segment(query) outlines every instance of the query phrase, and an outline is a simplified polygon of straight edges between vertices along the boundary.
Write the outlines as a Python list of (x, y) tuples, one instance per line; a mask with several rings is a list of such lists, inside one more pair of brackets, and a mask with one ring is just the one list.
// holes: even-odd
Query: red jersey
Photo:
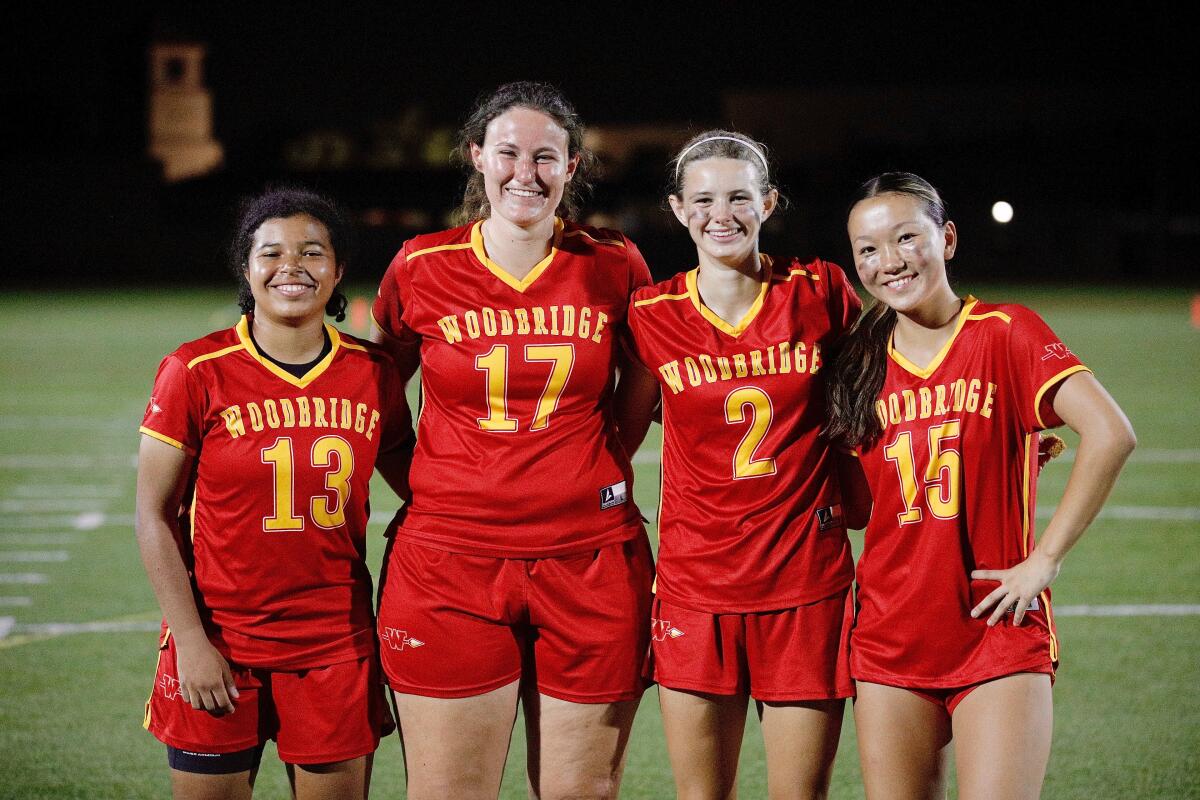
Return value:
[(831, 452), (819, 432), (827, 417), (822, 370), (833, 344), (857, 317), (861, 304), (839, 266), (819, 260), (809, 263), (761, 256), (769, 275), (758, 299), (738, 325), (730, 325), (705, 307), (697, 290), (697, 269), (635, 293), (630, 308), (630, 329), (638, 358), (660, 381), (663, 399), (663, 448), (657, 593), (662, 599), (691, 609), (713, 613), (743, 613), (791, 607), (823, 599), (849, 586), (853, 567)]
[(1038, 430), (1063, 424), (1051, 408), (1052, 391), (1068, 376), (1087, 369), (1033, 311), (1017, 305), (989, 305), (967, 297), (951, 339), (926, 368), (919, 368), (889, 347), (886, 378), (875, 408), (884, 430), (880, 439), (860, 453), (874, 504), (858, 569), (858, 614), (851, 647), (853, 677), (861, 680), (920, 687), (956, 687), (1056, 662), (1058, 657), (1048, 589), (1018, 628), (1009, 617), (989, 628), (985, 617), (972, 620), (970, 612), (998, 583), (970, 579), (972, 570), (1003, 570), (1022, 562), (1033, 547)]
[(140, 431), (194, 455), (182, 532), (185, 563), (193, 579), (198, 607), (212, 643), (228, 659), (241, 665), (290, 670), (333, 664), (374, 653), (371, 577), (364, 561), (369, 482), (377, 453), (411, 440), (411, 424), (392, 360), (380, 350), (327, 327), (332, 351), (300, 379), (265, 359), (250, 339), (247, 316), (234, 327), (185, 344), (162, 360)]
[(412, 503), (397, 515), (397, 535), (419, 544), (461, 553), (514, 558), (545, 557), (590, 550), (640, 534), (640, 515), (632, 499), (632, 471), (616, 435), (611, 406), (619, 344), (631, 291), (650, 282), (648, 268), (635, 246), (619, 233), (557, 221), (551, 253), (519, 281), (487, 257), (479, 222), (407, 241), (382, 279), (372, 315), (382, 331), (420, 354), (422, 399), (417, 445), (411, 468)]

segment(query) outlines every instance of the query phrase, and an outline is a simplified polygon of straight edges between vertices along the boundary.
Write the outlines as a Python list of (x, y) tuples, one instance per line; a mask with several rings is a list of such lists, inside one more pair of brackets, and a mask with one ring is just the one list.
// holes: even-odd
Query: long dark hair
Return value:
[(545, 83), (521, 81), (502, 85), (494, 91), (478, 98), (471, 113), (459, 131), (456, 152), (457, 158), (469, 173), (462, 201), (454, 216), (460, 224), (488, 217), (491, 211), (485, 188), (483, 175), (474, 168), (471, 156), (471, 144), (482, 146), (489, 122), (513, 108), (525, 108), (540, 112), (550, 117), (568, 134), (568, 158), (579, 157), (578, 164), (571, 180), (567, 182), (556, 215), (574, 219), (591, 190), (591, 176), (595, 163), (595, 155), (584, 147), (584, 126), (574, 107), (556, 87)]
[[(860, 317), (842, 342), (826, 384), (829, 419), (825, 430), (830, 439), (850, 445), (870, 446), (882, 435), (882, 424), (876, 415), (875, 404), (884, 382), (887, 368), (887, 346), (897, 321), (896, 311), (877, 299)], [(948, 221), (946, 206), (936, 188), (919, 176), (905, 172), (887, 172), (879, 175), (862, 184), (853, 197), (848, 213), (861, 201), (885, 194), (902, 194), (912, 197), (920, 203), (925, 214), (940, 228)]]
[[(229, 265), (238, 282), (237, 302), (243, 313), (250, 314), (254, 308), (254, 299), (246, 277), (249, 255), (255, 233), (266, 220), (307, 214), (323, 224), (329, 234), (340, 275), (344, 277), (353, 243), (353, 233), (344, 211), (336, 201), (300, 186), (270, 187), (258, 195), (244, 199), (239, 206), (235, 231), (229, 250)], [(326, 306), (325, 313), (340, 322), (344, 320), (348, 300), (339, 288), (335, 288)]]

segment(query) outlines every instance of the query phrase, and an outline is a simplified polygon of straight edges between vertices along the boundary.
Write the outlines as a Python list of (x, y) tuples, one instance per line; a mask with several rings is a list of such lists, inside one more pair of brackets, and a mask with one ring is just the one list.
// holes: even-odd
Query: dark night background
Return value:
[[(850, 260), (843, 230), (846, 200), (860, 181), (886, 168), (915, 170), (943, 189), (963, 240), (955, 267), (991, 279), (1196, 284), (1200, 237), (1194, 44), (1170, 10), (1145, 4), (1100, 16), (1012, 4), (988, 12), (843, 2), (831, 10), (796, 6), (777, 12), (743, 4), (624, 7), (597, 4), (587, 13), (555, 4), (483, 11), (484, 6), (286, 7), (182, 6), (145, 11), (101, 7), (78, 14), (47, 5), (17, 13), (4, 48), (2, 181), (9, 251), (19, 257), (6, 285), (219, 284), (224, 277), (223, 249), (237, 198), (273, 181), (301, 182), (335, 194), (355, 212), (361, 236), (351, 279), (373, 283), (406, 237), (439, 227), (461, 191), (461, 169), (414, 155), (426, 133), (456, 128), (476, 95), (511, 79), (537, 79), (559, 84), (594, 130), (646, 125), (669, 132), (672, 145), (643, 147), (622, 163), (608, 163), (590, 207), (630, 233), (661, 277), (693, 265), (687, 234), (662, 210), (666, 161), (689, 134), (714, 125), (732, 126), (765, 140), (778, 157), (777, 179), (792, 205), (766, 232), (765, 250)], [(205, 82), (213, 98), (215, 137), (224, 149), (224, 167), (203, 177), (168, 185), (147, 152), (148, 49), (155, 40), (206, 43)], [(1017, 216), (1005, 227), (990, 219), (991, 203), (1011, 201)], [(336, 158), (319, 155), (331, 139), (348, 147)]]

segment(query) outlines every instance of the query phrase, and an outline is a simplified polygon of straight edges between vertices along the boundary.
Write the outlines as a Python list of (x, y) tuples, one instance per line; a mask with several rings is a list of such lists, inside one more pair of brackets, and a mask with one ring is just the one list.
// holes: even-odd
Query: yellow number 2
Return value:
[(773, 407), (769, 396), (762, 390), (756, 387), (743, 387), (734, 390), (727, 397), (725, 403), (725, 419), (728, 424), (743, 424), (746, 420), (746, 407), (750, 409), (750, 427), (743, 436), (734, 454), (733, 463), (733, 479), (739, 479), (775, 475), (777, 465), (772, 457), (755, 459), (756, 451), (768, 432), (773, 418)]
[[(350, 444), (339, 436), (324, 436), (314, 442), (311, 457), (312, 466), (325, 471), (325, 486), (334, 496), (319, 495), (312, 497), (310, 507), (311, 519), (319, 528), (332, 529), (345, 524), (345, 506), (350, 494), (350, 480), (354, 470), (354, 455)], [(260, 451), (262, 462), (272, 465), (274, 509), (272, 514), (263, 520), (263, 531), (270, 532), (303, 531), (306, 521), (294, 512), (294, 461), (292, 441), (289, 437), (281, 437), (271, 446)]]

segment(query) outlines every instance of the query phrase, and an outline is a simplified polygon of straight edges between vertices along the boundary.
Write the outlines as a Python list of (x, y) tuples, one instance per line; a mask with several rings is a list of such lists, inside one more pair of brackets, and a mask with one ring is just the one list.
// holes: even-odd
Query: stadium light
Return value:
[(1010, 222), (1013, 217), (1013, 208), (1010, 203), (1003, 201), (998, 201), (992, 205), (992, 215), (994, 220), (1002, 224)]

